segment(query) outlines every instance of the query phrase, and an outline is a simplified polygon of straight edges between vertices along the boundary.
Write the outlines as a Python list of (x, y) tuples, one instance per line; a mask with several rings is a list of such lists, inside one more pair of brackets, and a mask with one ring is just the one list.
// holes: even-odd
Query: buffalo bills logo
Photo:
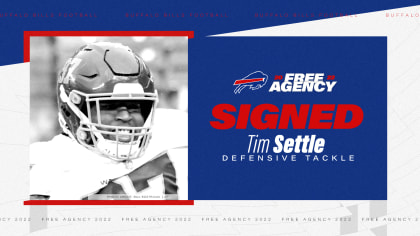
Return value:
[(247, 87), (252, 90), (256, 90), (261, 88), (262, 87), (267, 83), (268, 77), (267, 75), (260, 71), (256, 71), (252, 73), (241, 79), (235, 81), (233, 85), (237, 87), (233, 90), (235, 94), (239, 94), (243, 89)]

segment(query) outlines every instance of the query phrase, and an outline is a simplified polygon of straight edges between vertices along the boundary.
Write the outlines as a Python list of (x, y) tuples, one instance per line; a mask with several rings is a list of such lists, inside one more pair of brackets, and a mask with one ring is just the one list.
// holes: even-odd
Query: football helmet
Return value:
[[(57, 86), (57, 94), (59, 113), (59, 122), (64, 132), (83, 146), (101, 155), (117, 161), (125, 161), (127, 165), (131, 163), (131, 159), (139, 158), (143, 154), (151, 139), (153, 120), (158, 97), (150, 71), (144, 61), (128, 47), (115, 43), (100, 42), (86, 45), (80, 48), (65, 64), (58, 77)], [(100, 111), (114, 102), (120, 104), (129, 103), (138, 105), (143, 119), (142, 125), (133, 126), (126, 123), (117, 125), (103, 124)]]

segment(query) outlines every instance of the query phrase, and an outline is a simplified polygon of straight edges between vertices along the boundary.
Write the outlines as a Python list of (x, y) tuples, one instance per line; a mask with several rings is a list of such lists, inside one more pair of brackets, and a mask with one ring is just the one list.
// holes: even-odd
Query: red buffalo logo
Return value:
[(235, 81), (233, 85), (236, 86), (233, 93), (237, 94), (241, 93), (242, 90), (247, 87), (252, 90), (256, 90), (261, 88), (262, 87), (267, 83), (268, 77), (267, 75), (260, 71), (256, 71), (252, 73), (241, 79)]

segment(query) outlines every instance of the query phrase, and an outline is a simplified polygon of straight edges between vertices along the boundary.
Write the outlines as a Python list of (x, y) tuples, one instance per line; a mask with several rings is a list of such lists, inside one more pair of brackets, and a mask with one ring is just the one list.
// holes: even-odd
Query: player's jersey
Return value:
[(50, 199), (61, 199), (65, 200), (84, 199), (188, 199), (188, 184), (187, 121), (187, 114), (176, 110), (156, 109), (155, 122), (153, 129), (153, 136), (145, 153), (139, 158), (132, 160), (132, 166), (122, 162), (117, 162), (97, 154), (85, 148), (70, 138), (64, 135), (58, 135), (50, 141), (32, 144), (30, 148), (30, 161), (31, 165), (30, 176), (30, 194), (50, 196)]

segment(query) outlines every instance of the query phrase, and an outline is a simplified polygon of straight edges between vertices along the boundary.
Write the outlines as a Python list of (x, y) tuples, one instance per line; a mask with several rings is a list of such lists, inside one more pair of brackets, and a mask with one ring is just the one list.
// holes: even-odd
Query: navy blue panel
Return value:
[[(349, 200), (371, 199), (378, 200), (387, 198), (387, 76), (387, 39), (383, 37), (300, 37), (240, 38), (209, 38), (192, 40), (189, 45), (189, 151), (189, 195), (192, 200), (223, 199), (233, 200), (238, 199), (250, 200), (255, 199), (345, 199)], [(241, 104), (251, 104), (252, 108), (264, 103), (277, 105), (281, 110), (282, 104), (354, 104), (362, 108), (364, 115), (363, 122), (355, 129), (279, 129), (257, 130), (249, 124), (247, 129), (235, 129), (219, 130), (212, 127), (209, 121), (218, 121), (212, 114), (213, 107), (224, 103), (232, 104), (237, 110)], [(347, 162), (315, 161), (306, 162), (304, 154), (298, 154), (296, 162), (269, 161), (260, 162), (240, 161), (240, 154), (247, 154), (250, 134), (258, 134), (260, 138), (267, 138), (272, 140), (269, 153), (273, 155), (274, 137), (281, 134), (288, 138), (294, 138), (298, 135), (316, 135), (326, 140), (325, 149), (319, 157), (323, 155), (343, 155)], [(282, 75), (286, 73), (323, 73), (336, 76), (337, 83), (331, 93), (268, 93), (270, 87), (274, 80), (275, 75)], [(255, 71), (261, 71), (268, 75), (268, 83), (263, 87), (256, 90), (244, 89), (240, 94), (234, 94), (234, 82)], [(237, 162), (221, 160), (223, 155), (237, 155)], [(354, 155), (354, 162), (348, 162), (348, 155)]]

